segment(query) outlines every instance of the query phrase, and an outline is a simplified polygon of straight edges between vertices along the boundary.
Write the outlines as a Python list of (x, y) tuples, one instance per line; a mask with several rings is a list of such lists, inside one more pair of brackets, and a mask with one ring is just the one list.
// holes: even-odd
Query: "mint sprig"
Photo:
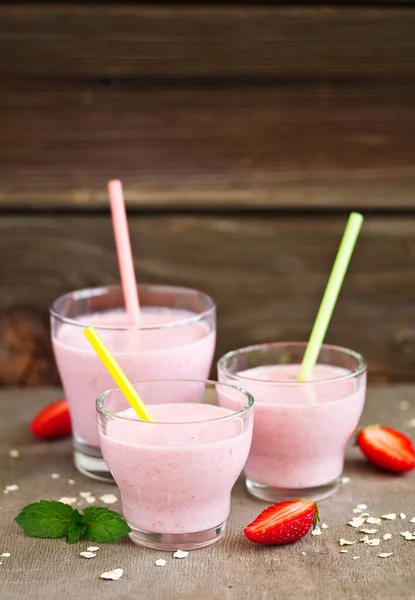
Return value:
[(25, 507), (15, 519), (16, 523), (30, 536), (44, 538), (58, 538), (67, 537), (69, 543), (73, 544), (81, 539), (86, 539), (96, 542), (114, 542), (129, 533), (131, 529), (118, 513), (103, 507), (88, 507), (84, 509), (82, 514), (77, 510), (66, 504), (56, 501), (46, 501), (42, 500)]

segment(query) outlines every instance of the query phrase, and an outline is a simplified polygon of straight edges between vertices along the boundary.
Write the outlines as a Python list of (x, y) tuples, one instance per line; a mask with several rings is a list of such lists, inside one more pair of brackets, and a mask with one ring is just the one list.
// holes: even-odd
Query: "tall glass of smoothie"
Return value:
[[(113, 386), (113, 381), (83, 333), (85, 327), (94, 326), (99, 334), (131, 381), (164, 378), (197, 378), (204, 379), (208, 377), (214, 353), (216, 332), (215, 315), (215, 304), (210, 297), (196, 290), (172, 286), (141, 285), (138, 287), (141, 307), (139, 327), (130, 325), (124, 306), (124, 300), (121, 287), (117, 286), (84, 289), (66, 294), (55, 301), (50, 310), (53, 349), (64, 390), (69, 405), (73, 427), (75, 464), (82, 473), (97, 479), (113, 480), (100, 452), (95, 410), (95, 401), (99, 394)], [(195, 402), (195, 395), (186, 395), (178, 382), (170, 388), (168, 403)], [(150, 392), (146, 397), (146, 403), (151, 404), (154, 400)]]
[[(157, 380), (138, 383), (134, 386), (143, 400), (152, 399), (151, 410), (156, 423), (139, 420), (119, 389), (105, 391), (97, 400), (98, 426), (102, 453), (120, 490), (124, 516), (132, 530), (130, 536), (133, 541), (142, 545), (163, 550), (194, 549), (215, 543), (223, 536), (230, 509), (231, 491), (244, 466), (251, 445), (253, 422), (253, 398), (249, 393), (237, 387), (208, 381), (180, 380)], [(178, 389), (183, 401), (176, 402)]]
[(297, 378), (306, 347), (306, 343), (270, 343), (240, 349), (226, 354), (218, 361), (219, 381), (240, 386), (250, 391), (255, 399), (255, 422), (252, 446), (245, 470), (247, 488), (252, 495), (270, 502), (276, 502), (301, 496), (319, 501), (329, 496), (334, 492), (343, 469), (346, 446), (357, 425), (364, 406), (366, 387), (366, 362), (360, 354), (344, 348), (323, 344), (311, 380), (299, 383)]

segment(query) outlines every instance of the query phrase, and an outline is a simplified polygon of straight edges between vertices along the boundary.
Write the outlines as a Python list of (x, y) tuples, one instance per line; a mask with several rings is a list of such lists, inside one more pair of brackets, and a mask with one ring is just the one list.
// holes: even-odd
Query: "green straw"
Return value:
[(329, 325), (346, 272), (363, 222), (363, 216), (358, 213), (351, 213), (327, 284), (309, 340), (303, 359), (298, 379), (298, 381), (305, 381), (310, 378), (313, 370), (318, 358), (323, 341)]

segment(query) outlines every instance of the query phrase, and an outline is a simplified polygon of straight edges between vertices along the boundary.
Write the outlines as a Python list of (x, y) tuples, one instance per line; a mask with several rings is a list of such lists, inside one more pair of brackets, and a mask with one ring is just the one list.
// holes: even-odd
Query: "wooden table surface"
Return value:
[[(415, 598), (413, 567), (415, 559), (415, 541), (406, 541), (399, 533), (408, 530), (415, 531), (415, 525), (409, 522), (415, 515), (415, 472), (400, 477), (375, 471), (366, 463), (356, 448), (349, 448), (344, 474), (352, 479), (341, 486), (335, 496), (321, 503), (321, 520), (329, 525), (320, 536), (308, 536), (298, 543), (280, 547), (262, 547), (249, 543), (241, 531), (266, 505), (248, 496), (241, 480), (235, 486), (231, 515), (226, 537), (215, 546), (190, 553), (186, 559), (174, 559), (171, 553), (154, 551), (136, 546), (127, 539), (114, 544), (102, 544), (96, 558), (87, 560), (78, 555), (91, 544), (84, 542), (70, 546), (63, 540), (44, 540), (26, 537), (13, 520), (23, 506), (40, 499), (58, 499), (63, 496), (79, 497), (82, 491), (89, 491), (98, 499), (104, 493), (118, 493), (114, 486), (90, 480), (77, 473), (72, 463), (70, 440), (42, 443), (33, 439), (27, 428), (29, 420), (40, 407), (58, 396), (56, 390), (27, 390), (0, 391), (0, 486), (0, 554), (7, 552), (11, 557), (0, 557), (0, 584), (2, 600), (40, 600), (49, 599), (77, 600), (82, 597), (95, 600), (144, 598), (148, 600), (261, 600), (306, 598), (310, 600), (380, 600), (394, 598), (402, 600)], [(415, 418), (415, 386), (370, 388), (362, 423), (381, 422), (414, 434), (410, 421)], [(399, 514), (395, 521), (382, 520), (375, 537), (381, 537), (380, 547), (371, 547), (358, 541), (363, 534), (347, 525), (357, 503), (366, 503), (372, 516), (394, 512)], [(100, 573), (120, 567), (125, 570), (120, 581), (104, 581), (99, 578)], [(357, 542), (347, 547), (349, 553), (340, 553), (340, 537)], [(18, 484), (19, 490), (1, 494), (5, 486)], [(156, 567), (154, 563), (159, 557), (167, 560), (166, 567)], [(7, 452), (18, 448), (21, 457), (12, 459)], [(377, 556), (384, 552), (393, 552), (392, 556), (382, 559)], [(381, 538), (386, 532), (394, 535), (389, 542)], [(61, 478), (53, 479), (51, 473), (58, 473)], [(111, 508), (121, 510), (119, 502)], [(407, 515), (404, 520), (398, 516), (401, 512)], [(67, 481), (72, 478), (76, 481), (72, 486)]]

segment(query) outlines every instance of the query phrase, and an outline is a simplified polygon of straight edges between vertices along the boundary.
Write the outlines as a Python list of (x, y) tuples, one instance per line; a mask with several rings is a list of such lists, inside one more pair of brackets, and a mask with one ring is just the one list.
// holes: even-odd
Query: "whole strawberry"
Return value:
[(371, 463), (380, 468), (391, 472), (402, 473), (410, 471), (415, 468), (415, 450), (412, 441), (405, 435), (397, 430), (379, 425), (370, 425), (361, 430), (357, 436), (357, 443), (365, 456)]
[(315, 529), (319, 516), (319, 509), (317, 504), (309, 500), (301, 499), (296, 499), (291, 501), (282, 502), (268, 508), (261, 512), (255, 520), (244, 529), (244, 534), (250, 541), (261, 544), (276, 545), (281, 545), (295, 542), (301, 539), (309, 532), (311, 528)]

